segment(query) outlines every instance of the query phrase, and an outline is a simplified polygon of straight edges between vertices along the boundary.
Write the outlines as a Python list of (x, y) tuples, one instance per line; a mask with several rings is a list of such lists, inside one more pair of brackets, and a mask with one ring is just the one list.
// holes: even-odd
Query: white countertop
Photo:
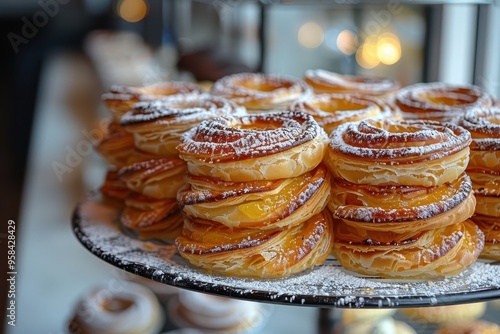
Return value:
[[(39, 99), (35, 115), (31, 146), (19, 221), (20, 229), (17, 233), (16, 327), (6, 326), (6, 333), (15, 334), (39, 333), (54, 334), (63, 333), (79, 298), (95, 285), (105, 283), (123, 277), (123, 272), (102, 261), (84, 249), (73, 235), (70, 223), (72, 211), (85, 192), (98, 187), (101, 183), (105, 168), (104, 162), (95, 153), (81, 154), (82, 161), (70, 161), (72, 167), (59, 180), (52, 164), (58, 163), (68, 166), (66, 159), (70, 150), (85, 152), (86, 139), (81, 131), (90, 131), (95, 127), (94, 122), (102, 116), (98, 99), (100, 88), (93, 73), (79, 55), (60, 53), (52, 56), (45, 64), (40, 83)], [(317, 309), (308, 307), (286, 306), (274, 306), (272, 318), (260, 333), (310, 333), (316, 331)]]

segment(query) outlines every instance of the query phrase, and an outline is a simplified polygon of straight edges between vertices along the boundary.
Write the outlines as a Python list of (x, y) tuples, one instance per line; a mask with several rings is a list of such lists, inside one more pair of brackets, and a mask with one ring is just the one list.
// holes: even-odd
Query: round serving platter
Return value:
[(477, 261), (459, 275), (437, 280), (390, 280), (374, 277), (364, 277), (344, 270), (333, 256), (326, 260), (324, 264), (299, 274), (280, 279), (258, 280), (213, 275), (202, 271), (192, 266), (180, 256), (174, 245), (158, 241), (143, 241), (121, 228), (118, 222), (119, 209), (103, 202), (97, 194), (91, 194), (76, 207), (72, 220), (73, 231), (80, 242), (91, 252), (103, 260), (128, 272), (165, 284), (181, 288), (223, 296), (270, 303), (339, 308), (383, 308), (416, 307), (446, 305), (484, 301), (500, 298), (500, 264)]

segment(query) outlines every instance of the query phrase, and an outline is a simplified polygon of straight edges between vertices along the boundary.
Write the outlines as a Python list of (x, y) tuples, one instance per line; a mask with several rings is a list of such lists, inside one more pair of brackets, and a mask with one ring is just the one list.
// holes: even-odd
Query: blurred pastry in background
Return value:
[(397, 309), (385, 308), (379, 309), (341, 309), (341, 319), (343, 324), (348, 325), (355, 322), (373, 322), (385, 317), (390, 317), (394, 315), (397, 311)]
[(305, 71), (304, 80), (309, 86), (311, 86), (316, 94), (327, 93), (335, 93), (358, 94), (368, 95), (380, 97), (386, 97), (398, 90), (400, 88), (400, 84), (396, 81), (386, 78), (369, 77), (346, 75), (320, 69), (313, 69)]
[(493, 101), (493, 97), (488, 93), (478, 86), (468, 85), (453, 85), (440, 82), (435, 82), (431, 83), (419, 83), (407, 86), (399, 90), (395, 94), (393, 103), (401, 110), (403, 119), (422, 119), (440, 121), (450, 121), (455, 122), (469, 110), (475, 108), (492, 106)]
[(487, 305), (484, 301), (477, 303), (439, 306), (416, 308), (402, 308), (398, 311), (413, 322), (423, 322), (431, 324), (451, 324), (461, 322), (468, 322), (476, 320), (480, 318), (485, 314)]
[(477, 320), (477, 321), (453, 323), (448, 324), (441, 326), (437, 331), (436, 329), (435, 334), (500, 334), (500, 326), (494, 323), (483, 320)]
[(338, 126), (345, 123), (359, 121), (370, 118), (389, 118), (396, 119), (400, 118), (398, 111), (391, 108), (391, 106), (380, 99), (372, 96), (360, 94), (349, 94), (334, 93), (330, 94), (309, 95), (297, 100), (290, 105), (289, 110), (293, 112), (303, 112), (312, 116), (325, 131), (329, 134)]
[(378, 318), (371, 321), (358, 321), (345, 326), (341, 332), (341, 334), (418, 334), (409, 324), (399, 320), (395, 320), (392, 316), (386, 316), (384, 317)]
[(216, 81), (210, 90), (211, 94), (229, 99), (237, 104), (246, 108), (249, 113), (255, 113), (269, 111), (285, 111), (289, 106), (295, 100), (311, 94), (312, 92), (311, 88), (301, 80), (291, 77), (275, 74), (253, 73), (240, 73), (226, 76)]
[(185, 290), (181, 290), (177, 296), (170, 301), (169, 308), (169, 314), (171, 319), (178, 327), (195, 329), (203, 333), (245, 333), (256, 332), (264, 324), (264, 320), (270, 316), (270, 309), (258, 303), (216, 296), (195, 292)]
[(113, 284), (112, 286), (105, 284), (100, 285), (93, 288), (81, 298), (78, 302), (69, 326), (69, 334), (157, 334), (161, 331), (165, 321), (164, 312), (159, 303), (154, 293), (148, 288), (140, 284), (124, 280), (122, 285)]

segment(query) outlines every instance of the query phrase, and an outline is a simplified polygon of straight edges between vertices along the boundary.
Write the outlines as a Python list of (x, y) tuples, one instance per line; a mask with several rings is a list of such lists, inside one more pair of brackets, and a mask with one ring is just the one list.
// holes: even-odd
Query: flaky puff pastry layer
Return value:
[(162, 199), (166, 198), (175, 199), (178, 191), (185, 183), (184, 177), (187, 172), (187, 166), (185, 162), (178, 158), (159, 158), (133, 163), (120, 169), (119, 176), (130, 190), (140, 193), (146, 196), (158, 199)]
[(330, 142), (326, 155), (325, 160), (333, 175), (356, 184), (385, 185), (415, 185), (428, 187), (442, 184), (453, 181), (465, 171), (469, 160), (469, 145), (471, 141), (470, 133), (461, 127), (452, 124), (429, 121), (397, 121), (385, 119), (386, 120), (367, 120), (344, 124), (338, 127), (330, 136)]
[(163, 199), (159, 200), (139, 194), (133, 193), (126, 198), (125, 203), (125, 207), (122, 212), (120, 218), (122, 224), (126, 227), (136, 232), (141, 239), (157, 239), (172, 240), (180, 234), (182, 227), (183, 219), (175, 199)]
[(124, 204), (126, 198), (132, 193), (130, 189), (129, 190), (124, 181), (119, 177), (117, 172), (115, 171), (108, 170), (106, 174), (105, 179), (103, 183), (100, 188), (100, 191), (103, 196), (105, 201), (110, 204), (114, 206), (122, 207)]
[(382, 118), (386, 117), (393, 118), (398, 118), (397, 112), (391, 110), (390, 106), (379, 99), (368, 95), (356, 94), (321, 94), (319, 95), (311, 95), (297, 100), (289, 106), (289, 110), (296, 112), (303, 112), (311, 115), (325, 131), (329, 134), (337, 127), (342, 124), (349, 122), (359, 121), (370, 118)]
[(134, 136), (134, 145), (141, 150), (147, 152), (161, 156), (177, 156), (178, 152), (176, 149), (182, 134), (194, 127), (204, 120), (208, 120), (218, 116), (233, 114), (240, 114), (244, 113), (244, 109), (230, 101), (219, 97), (211, 96), (207, 94), (188, 94), (151, 101), (138, 103), (121, 118), (121, 125)]
[(227, 182), (212, 178), (190, 176), (187, 180), (191, 184), (179, 191), (178, 200), (183, 212), (192, 219), (198, 218), (217, 222), (231, 228), (249, 228), (272, 229), (279, 227), (288, 228), (299, 224), (322, 211), (326, 206), (330, 191), (330, 177), (325, 166), (321, 164), (315, 169), (293, 178), (283, 179), (272, 181), (258, 181), (242, 183)]
[(106, 160), (109, 165), (116, 169), (123, 167), (126, 163), (129, 156), (133, 154), (134, 148), (134, 142), (133, 135), (123, 129), (118, 123), (111, 121), (106, 121), (102, 138), (95, 146), (96, 151)]
[(177, 148), (180, 152), (179, 157), (188, 162), (188, 172), (193, 175), (215, 177), (225, 181), (242, 182), (261, 180), (273, 180), (298, 176), (315, 168), (323, 159), (328, 141), (328, 137), (312, 116), (302, 113), (283, 112), (253, 115), (219, 117), (202, 123), (184, 134), (181, 138), (181, 143)]
[(485, 236), (485, 245), (480, 257), (481, 258), (495, 260), (500, 260), (500, 217), (494, 217), (477, 214), (471, 218), (476, 224), (483, 232)]
[[(413, 226), (418, 225), (413, 222), (420, 219), (427, 219), (426, 222), (431, 223), (430, 219), (460, 206), (464, 214), (459, 216), (462, 221), (468, 218), (472, 215), (475, 202), (472, 193), (472, 184), (469, 177), (464, 173), (457, 179), (439, 186), (430, 187), (416, 186), (378, 186), (354, 184), (338, 178), (332, 180), (331, 196), (328, 205), (335, 217), (355, 222), (376, 224), (385, 223), (395, 223), (412, 222)], [(439, 227), (433, 225), (429, 226), (421, 226), (425, 228)]]
[(484, 235), (478, 227), (470, 220), (421, 233), (403, 243), (395, 244), (380, 243), (376, 240), (372, 239), (362, 243), (356, 243), (338, 239), (337, 232), (343, 221), (334, 221), (334, 233), (335, 237), (333, 254), (345, 269), (361, 274), (386, 278), (417, 279), (429, 279), (449, 276), (457, 274), (476, 261), (484, 247)]
[(192, 264), (211, 273), (240, 277), (271, 278), (285, 277), (311, 268), (322, 263), (330, 254), (332, 247), (332, 224), (328, 214), (318, 213), (300, 225), (287, 229), (270, 229), (266, 230), (229, 228), (221, 224), (193, 222), (189, 219), (185, 219), (182, 235), (176, 239), (176, 244), (180, 254)]
[(150, 101), (174, 95), (182, 95), (190, 93), (196, 93), (200, 94), (205, 91), (202, 87), (192, 83), (184, 82), (173, 82), (162, 82), (140, 87), (115, 85), (111, 86), (110, 90), (102, 95), (101, 98), (104, 103), (108, 108), (116, 122), (120, 122), (122, 116), (132, 108), (134, 104), (143, 101)]

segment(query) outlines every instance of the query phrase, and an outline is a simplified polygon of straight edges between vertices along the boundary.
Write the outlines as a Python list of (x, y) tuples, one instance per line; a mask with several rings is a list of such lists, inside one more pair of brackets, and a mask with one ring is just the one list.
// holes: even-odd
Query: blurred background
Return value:
[[(286, 74), (300, 78), (307, 69), (320, 68), (340, 73), (387, 77), (399, 81), (403, 86), (418, 82), (442, 81), (457, 84), (476, 84), (500, 98), (500, 5), (493, 0), (463, 1), (403, 1), (324, 0), (318, 1), (270, 0), (255, 1), (232, 0), (1, 0), (0, 5), (1, 48), (0, 77), (0, 155), (0, 201), (2, 254), (6, 254), (7, 236), (6, 222), (10, 219), (16, 222), (16, 244), (18, 327), (9, 329), (16, 333), (54, 333), (61, 332), (76, 300), (92, 284), (110, 277), (111, 268), (84, 251), (73, 236), (69, 227), (72, 210), (86, 192), (96, 188), (102, 183), (104, 163), (87, 147), (100, 118), (108, 116), (99, 97), (113, 84), (140, 86), (166, 80), (176, 80), (209, 83), (231, 73), (248, 71)], [(6, 300), (7, 286), (1, 284), (2, 302)], [(5, 259), (1, 259), (2, 276), (7, 272)]]

